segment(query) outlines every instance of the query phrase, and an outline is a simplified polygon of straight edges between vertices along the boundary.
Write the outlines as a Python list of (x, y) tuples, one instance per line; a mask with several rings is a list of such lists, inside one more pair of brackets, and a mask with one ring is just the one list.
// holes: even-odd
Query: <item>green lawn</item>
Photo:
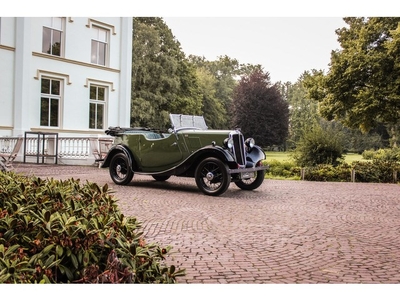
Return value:
[(355, 161), (368, 161), (364, 159), (363, 159), (362, 155), (354, 153), (349, 153), (345, 155), (345, 162), (349, 163), (350, 164)]
[[(280, 162), (287, 161), (292, 159), (289, 152), (280, 152), (266, 151), (266, 161), (276, 160)], [(345, 155), (345, 162), (349, 163), (350, 164), (354, 161), (365, 161), (360, 154), (359, 154), (350, 153)]]
[(267, 151), (265, 152), (266, 156), (266, 160), (267, 162), (272, 160), (276, 160), (280, 162), (281, 162), (293, 159), (289, 156), (289, 152), (279, 152)]

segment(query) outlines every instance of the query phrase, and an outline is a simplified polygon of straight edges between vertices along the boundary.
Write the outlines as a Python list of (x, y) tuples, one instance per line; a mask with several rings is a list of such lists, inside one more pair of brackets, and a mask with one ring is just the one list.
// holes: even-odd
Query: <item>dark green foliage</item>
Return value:
[(399, 182), (399, 175), (395, 181), (394, 172), (400, 172), (400, 164), (394, 161), (380, 160), (374, 160), (371, 162), (357, 162), (352, 165), (355, 170), (355, 182), (369, 182), (388, 183)]
[(331, 165), (322, 164), (322, 165), (315, 166), (311, 168), (307, 168), (305, 174), (304, 179), (311, 181), (324, 181), (347, 182), (351, 182), (351, 173), (352, 167), (346, 163), (342, 163), (335, 167)]
[(139, 126), (150, 127), (162, 130), (166, 130), (169, 126), (169, 113), (186, 114), (192, 114), (196, 115), (201, 114), (201, 95), (197, 81), (195, 68), (189, 63), (181, 49), (178, 41), (176, 41), (171, 31), (161, 18), (149, 17), (134, 17), (133, 24), (132, 77), (131, 126)]
[(0, 172), (0, 283), (28, 283), (41, 282), (45, 283), (74, 282), (99, 283), (103, 282), (146, 283), (174, 283), (177, 276), (183, 275), (184, 270), (176, 270), (174, 266), (168, 267), (162, 262), (171, 247), (161, 248), (155, 244), (146, 244), (139, 229), (140, 225), (135, 218), (124, 216), (119, 210), (115, 198), (111, 195), (107, 185), (100, 187), (94, 183), (81, 184), (79, 180), (72, 179), (61, 181), (51, 179), (45, 180), (34, 177), (28, 178), (9, 172)]
[(336, 166), (328, 165), (320, 165), (305, 169), (305, 173), (304, 180), (315, 181), (327, 181), (348, 182), (352, 181), (352, 170), (355, 175), (354, 182), (390, 183), (399, 182), (399, 176), (395, 176), (395, 172), (400, 172), (400, 164), (393, 161), (375, 160), (374, 161), (362, 162), (354, 162), (350, 165), (346, 163), (341, 163)]
[(366, 132), (375, 127), (380, 122), (395, 125), (400, 121), (399, 101), (400, 97), (400, 29), (399, 25), (400, 17), (373, 17), (369, 18), (359, 17), (344, 18), (347, 26), (336, 30), (341, 49), (332, 52), (329, 72), (326, 76), (320, 72), (309, 79), (306, 85), (310, 98), (320, 101), (320, 113), (329, 120), (335, 119), (340, 120), (347, 126), (354, 128), (359, 128)]
[(297, 148), (293, 153), (293, 157), (298, 165), (302, 167), (306, 166), (310, 167), (322, 164), (337, 164), (343, 157), (342, 139), (340, 133), (333, 128), (322, 129), (324, 128), (317, 126), (304, 133), (297, 144)]

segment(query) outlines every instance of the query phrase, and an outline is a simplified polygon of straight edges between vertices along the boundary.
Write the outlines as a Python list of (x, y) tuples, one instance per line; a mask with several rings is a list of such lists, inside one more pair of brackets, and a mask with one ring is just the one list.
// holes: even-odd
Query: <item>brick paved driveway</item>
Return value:
[(123, 214), (137, 217), (143, 224), (146, 241), (173, 246), (174, 252), (167, 261), (187, 270), (187, 276), (178, 279), (180, 283), (400, 283), (400, 185), (390, 184), (336, 183), (268, 180), (256, 191), (242, 191), (232, 184), (227, 192), (219, 197), (205, 196), (199, 192), (193, 179), (173, 177), (166, 182), (156, 182), (150, 177), (136, 175), (129, 186), (117, 186), (111, 180), (106, 169), (78, 166), (15, 164), (16, 171), (43, 177), (50, 177), (62, 179), (73, 177), (109, 185), (116, 193)]

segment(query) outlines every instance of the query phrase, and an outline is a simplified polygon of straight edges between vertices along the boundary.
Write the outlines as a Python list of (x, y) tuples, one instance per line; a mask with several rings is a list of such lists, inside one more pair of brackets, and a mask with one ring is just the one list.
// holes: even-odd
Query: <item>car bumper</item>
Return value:
[(230, 174), (241, 173), (245, 173), (256, 172), (261, 170), (265, 170), (269, 169), (269, 166), (261, 166), (257, 167), (249, 168), (229, 169), (228, 171)]

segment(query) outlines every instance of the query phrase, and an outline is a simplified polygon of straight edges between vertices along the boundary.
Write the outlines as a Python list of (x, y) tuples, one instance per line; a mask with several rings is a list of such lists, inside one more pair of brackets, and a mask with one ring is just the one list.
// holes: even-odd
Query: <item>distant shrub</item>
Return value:
[(311, 130), (305, 132), (296, 146), (296, 149), (293, 153), (293, 157), (297, 164), (298, 165), (304, 167), (311, 167), (323, 164), (337, 165), (343, 158), (343, 150), (341, 137), (339, 133), (332, 129), (323, 129), (320, 127), (316, 127)]
[(269, 165), (269, 169), (266, 172), (266, 177), (272, 177), (276, 178), (279, 177), (286, 178), (299, 179), (300, 177), (300, 170), (301, 168), (297, 166), (296, 165), (293, 161), (285, 161), (281, 162), (277, 160), (272, 160), (267, 163)]
[(304, 179), (311, 181), (325, 181), (346, 182), (351, 181), (351, 171), (352, 167), (346, 163), (342, 163), (336, 166), (328, 165), (320, 165), (309, 168), (307, 168)]
[(362, 158), (366, 160), (373, 160), (374, 158), (375, 152), (377, 151), (373, 150), (366, 150), (362, 152)]
[(373, 150), (367, 150), (362, 153), (362, 157), (365, 159), (372, 160), (395, 161), (400, 162), (400, 148), (387, 148), (383, 149), (380, 149), (375, 151)]
[(388, 183), (399, 182), (399, 176), (395, 176), (396, 172), (400, 172), (400, 164), (393, 161), (373, 160), (375, 161), (361, 162), (354, 162), (350, 165), (346, 163), (342, 163), (336, 166), (328, 165), (320, 165), (308, 168), (305, 169), (305, 174), (304, 179), (311, 181), (327, 181), (348, 182), (352, 181), (352, 172), (354, 169), (355, 181), (358, 182), (365, 182)]
[[(394, 161), (384, 160), (376, 160), (365, 162), (354, 162), (352, 166), (355, 171), (355, 180), (358, 182), (367, 182), (390, 183), (394, 183), (394, 172), (400, 172), (400, 164)], [(397, 182), (400, 180), (397, 178)]]

